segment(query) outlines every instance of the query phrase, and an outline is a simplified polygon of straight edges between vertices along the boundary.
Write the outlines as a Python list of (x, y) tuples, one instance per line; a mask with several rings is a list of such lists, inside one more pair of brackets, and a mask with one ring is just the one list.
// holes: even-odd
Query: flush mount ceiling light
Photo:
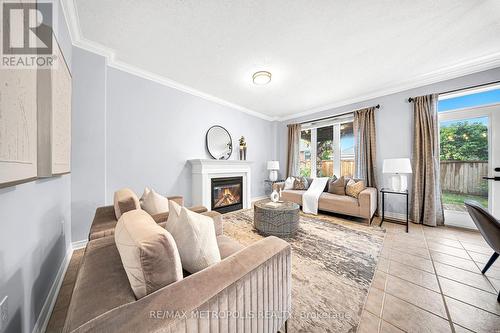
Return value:
[(252, 77), (253, 79), (253, 83), (257, 85), (264, 85), (268, 84), (271, 80), (271, 73), (267, 71), (257, 71), (259, 72), (255, 72)]

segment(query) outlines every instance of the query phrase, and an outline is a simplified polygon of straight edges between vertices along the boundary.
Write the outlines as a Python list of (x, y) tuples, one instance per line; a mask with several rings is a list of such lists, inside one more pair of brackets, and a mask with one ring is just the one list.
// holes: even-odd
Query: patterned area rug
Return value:
[[(360, 222), (348, 220), (333, 216), (323, 215), (315, 216), (301, 213), (299, 230), (295, 236), (284, 239), (292, 245), (292, 316), (288, 324), (289, 332), (355, 332), (359, 323), (362, 309), (374, 274), (385, 235), (384, 231), (377, 226), (368, 227)], [(253, 227), (253, 209), (224, 214), (224, 233), (244, 245), (248, 245), (263, 238)]]

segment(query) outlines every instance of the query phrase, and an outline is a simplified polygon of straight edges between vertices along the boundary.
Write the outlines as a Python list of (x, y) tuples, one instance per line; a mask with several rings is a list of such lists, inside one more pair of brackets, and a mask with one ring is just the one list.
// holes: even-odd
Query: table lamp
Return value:
[(278, 178), (278, 171), (276, 170), (279, 170), (279, 161), (268, 161), (267, 164), (267, 169), (270, 170), (269, 179), (269, 180), (274, 181), (276, 181)]
[(409, 158), (397, 158), (393, 159), (384, 159), (383, 164), (383, 174), (393, 174), (390, 178), (390, 186), (392, 190), (401, 192), (406, 191), (408, 187), (407, 180), (407, 175), (412, 173), (411, 163)]

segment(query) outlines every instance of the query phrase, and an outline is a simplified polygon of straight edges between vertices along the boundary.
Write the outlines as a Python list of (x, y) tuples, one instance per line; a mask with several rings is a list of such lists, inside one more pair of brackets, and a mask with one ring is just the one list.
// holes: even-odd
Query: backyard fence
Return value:
[(488, 175), (488, 161), (440, 161), (440, 176), (441, 188), (443, 192), (448, 192), (464, 194), (486, 196), (488, 192), (488, 185), (486, 181), (482, 179), (482, 177)]

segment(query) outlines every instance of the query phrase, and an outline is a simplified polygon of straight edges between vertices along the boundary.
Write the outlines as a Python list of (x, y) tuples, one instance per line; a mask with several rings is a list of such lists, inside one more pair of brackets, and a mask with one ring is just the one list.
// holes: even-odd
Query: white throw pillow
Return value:
[(214, 225), (212, 218), (191, 211), (182, 206), (178, 217), (176, 212), (170, 212), (169, 217), (168, 230), (172, 235), (177, 245), (181, 260), (183, 269), (191, 273), (195, 273), (221, 261)]
[(148, 187), (145, 187), (143, 194), (139, 200), (139, 201), (141, 204), (141, 206), (145, 198), (151, 191), (152, 190)]
[(152, 189), (145, 197), (141, 204), (142, 209), (149, 213), (151, 215), (153, 215), (168, 212), (169, 210), (169, 200), (165, 197), (157, 193)]
[(293, 177), (288, 177), (285, 181), (283, 190), (291, 190), (293, 189), (294, 181), (295, 178)]
[(172, 200), (169, 200), (169, 213), (167, 221), (165, 225), (165, 229), (170, 232), (171, 232), (172, 228), (177, 224), (179, 219), (182, 206), (181, 206), (176, 202)]

